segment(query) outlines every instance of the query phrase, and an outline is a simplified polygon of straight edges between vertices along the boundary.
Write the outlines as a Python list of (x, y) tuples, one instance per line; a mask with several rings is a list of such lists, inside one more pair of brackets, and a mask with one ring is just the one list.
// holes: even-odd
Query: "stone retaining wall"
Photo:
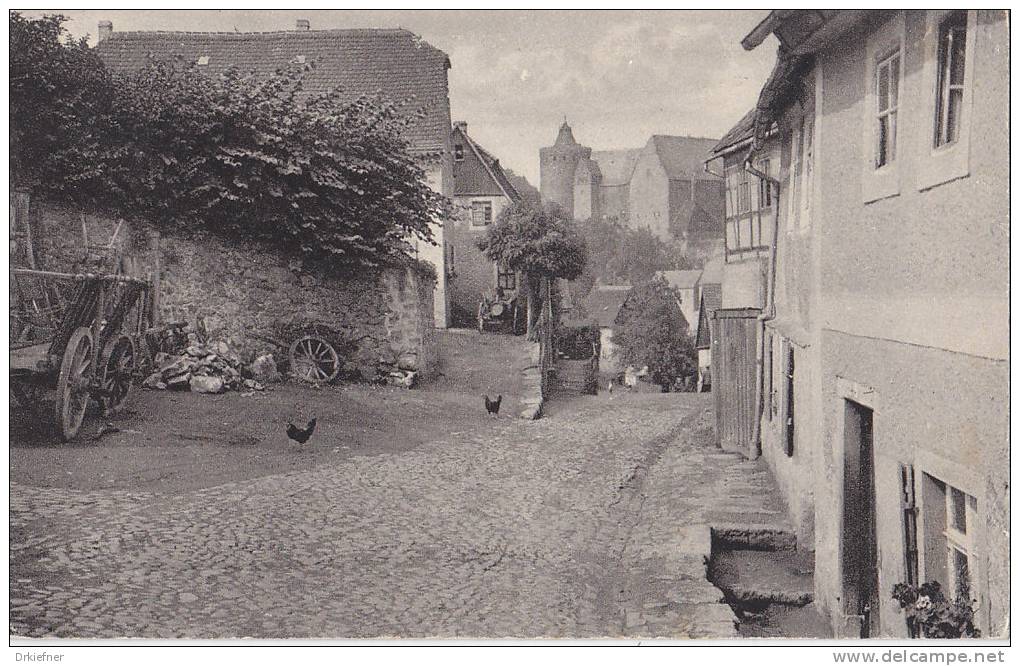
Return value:
[[(281, 352), (259, 337), (279, 338), (281, 327), (304, 322), (321, 322), (341, 332), (345, 339), (358, 340), (356, 351), (344, 360), (346, 369), (368, 378), (374, 371), (396, 364), (419, 371), (422, 378), (433, 376), (438, 362), (433, 316), (433, 282), (409, 266), (343, 278), (326, 275), (322, 269), (297, 257), (285, 257), (262, 246), (243, 240), (229, 241), (206, 234), (160, 237), (144, 223), (122, 224), (110, 252), (93, 251), (88, 259), (84, 255), (81, 213), (55, 204), (32, 202), (30, 214), (38, 267), (57, 271), (112, 270), (119, 256), (134, 256), (133, 273), (146, 275), (160, 265), (159, 314), (163, 322), (187, 321), (194, 325), (201, 316), (211, 338), (227, 341), (243, 358), (264, 351)], [(107, 246), (113, 236), (117, 220), (94, 212), (84, 218), (90, 246)]]

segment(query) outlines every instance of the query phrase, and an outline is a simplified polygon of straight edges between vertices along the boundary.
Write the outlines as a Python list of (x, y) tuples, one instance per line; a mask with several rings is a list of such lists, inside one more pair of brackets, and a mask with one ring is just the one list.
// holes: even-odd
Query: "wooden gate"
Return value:
[(762, 310), (755, 308), (716, 309), (714, 316), (716, 322), (713, 343), (711, 371), (719, 445), (725, 450), (738, 452), (749, 457), (754, 457), (750, 450), (757, 412), (755, 403), (757, 383), (757, 318)]

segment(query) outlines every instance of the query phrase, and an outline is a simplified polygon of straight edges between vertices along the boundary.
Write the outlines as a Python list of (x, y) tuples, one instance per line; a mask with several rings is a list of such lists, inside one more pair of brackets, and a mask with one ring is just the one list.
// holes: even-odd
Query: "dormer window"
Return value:
[(464, 161), (464, 146), (461, 144), (455, 144), (453, 148), (453, 155), (455, 161)]
[(209, 56), (200, 56), (197, 61), (197, 65), (202, 66), (206, 66), (208, 65), (210, 60)]

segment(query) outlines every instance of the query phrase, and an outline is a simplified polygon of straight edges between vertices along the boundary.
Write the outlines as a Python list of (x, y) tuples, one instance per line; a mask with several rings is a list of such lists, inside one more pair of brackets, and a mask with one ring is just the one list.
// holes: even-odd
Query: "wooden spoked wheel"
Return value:
[(100, 385), (100, 402), (105, 416), (110, 416), (118, 413), (125, 403), (130, 390), (137, 363), (135, 347), (130, 337), (123, 334), (110, 340), (103, 355), (104, 360)]
[(94, 342), (90, 329), (82, 327), (75, 330), (68, 342), (61, 363), (58, 379), (55, 407), (57, 423), (64, 441), (70, 441), (78, 435), (88, 406), (90, 383), (95, 371), (93, 367), (93, 350)]
[(294, 376), (312, 383), (327, 383), (333, 380), (339, 374), (340, 364), (338, 355), (334, 347), (322, 337), (308, 335), (295, 340), (290, 347), (290, 357), (291, 371)]

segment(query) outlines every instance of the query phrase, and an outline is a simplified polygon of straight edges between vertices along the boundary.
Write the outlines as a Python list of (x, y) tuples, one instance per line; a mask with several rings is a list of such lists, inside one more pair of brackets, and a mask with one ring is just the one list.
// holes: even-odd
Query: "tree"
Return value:
[(541, 298), (539, 294), (541, 284), (556, 278), (572, 280), (580, 276), (586, 261), (586, 245), (573, 223), (550, 207), (518, 203), (505, 208), (485, 235), (476, 244), (486, 257), (523, 273), (528, 305), (528, 339), (535, 339), (534, 326), (537, 320)]
[(606, 219), (590, 219), (580, 225), (589, 245), (588, 259), (584, 272), (578, 280), (580, 293), (587, 293), (597, 279), (608, 284), (625, 284), (634, 285), (647, 281), (658, 271), (688, 268), (689, 264), (685, 257), (646, 228), (631, 229), (614, 217)]
[(647, 366), (652, 380), (666, 391), (670, 390), (678, 379), (685, 379), (697, 373), (697, 353), (689, 334), (689, 327), (681, 312), (675, 291), (662, 279), (654, 279), (633, 287), (613, 327), (613, 342), (617, 353), (625, 364), (641, 367)]
[(37, 19), (27, 19), (15, 10), (9, 13), (10, 49), (10, 162), (12, 181), (15, 186), (49, 190), (56, 189), (74, 201), (87, 202), (101, 189), (99, 159), (104, 139), (105, 118), (114, 93), (111, 77), (94, 51), (88, 47), (85, 39), (74, 40), (62, 27), (67, 18), (59, 15), (47, 15)]
[(83, 40), (63, 40), (62, 16), (32, 20), (11, 13), (12, 162), (22, 182), (83, 206), (98, 203), (123, 217), (148, 219), (169, 232), (204, 232), (255, 240), (287, 253), (298, 253), (334, 271), (370, 268), (407, 259), (413, 254), (412, 241), (434, 242), (430, 222), (450, 216), (450, 201), (427, 186), (424, 169), (428, 160), (441, 157), (414, 154), (405, 136), (407, 128), (421, 118), (424, 112), (405, 113), (395, 104), (372, 95), (345, 101), (340, 91), (312, 95), (303, 90), (303, 78), (312, 64), (292, 67), (264, 77), (232, 70), (219, 77), (208, 76), (192, 63), (153, 61), (135, 74), (113, 77)]

